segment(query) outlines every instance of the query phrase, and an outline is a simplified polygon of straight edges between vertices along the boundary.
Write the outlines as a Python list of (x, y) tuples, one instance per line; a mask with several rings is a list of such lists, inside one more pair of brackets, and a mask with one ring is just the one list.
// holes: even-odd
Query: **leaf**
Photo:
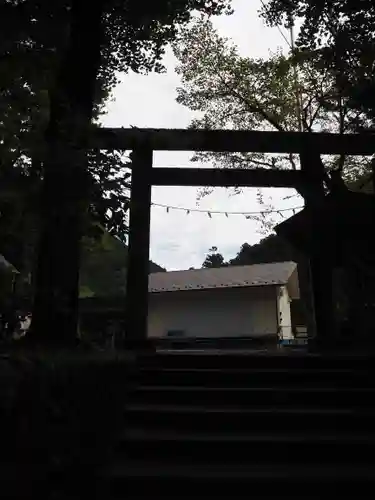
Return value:
[[(172, 47), (178, 62), (176, 70), (182, 80), (177, 92), (177, 101), (199, 115), (191, 123), (189, 128), (211, 130), (223, 129), (234, 130), (263, 130), (298, 131), (301, 120), (304, 132), (328, 131), (338, 133), (348, 133), (356, 123), (365, 123), (364, 117), (352, 111), (347, 97), (337, 90), (336, 74), (321, 64), (321, 53), (309, 47), (294, 51), (292, 56), (276, 52), (266, 59), (255, 59), (241, 56), (236, 46), (229, 40), (219, 35), (210, 20), (198, 18), (182, 30)], [(257, 153), (215, 153), (197, 151), (190, 161), (211, 164), (217, 168), (256, 168), (260, 167), (284, 169), (299, 168), (298, 155), (280, 155)], [(347, 156), (344, 160), (343, 174), (345, 179), (360, 175), (356, 158)], [(338, 159), (334, 156), (324, 157), (324, 164), (328, 173)], [(198, 199), (212, 192), (212, 188), (204, 187), (199, 194)], [(235, 188), (235, 194), (242, 191)], [(276, 0), (271, 5), (279, 5)], [(361, 158), (362, 164), (368, 163)], [(296, 95), (298, 90), (298, 107)]]

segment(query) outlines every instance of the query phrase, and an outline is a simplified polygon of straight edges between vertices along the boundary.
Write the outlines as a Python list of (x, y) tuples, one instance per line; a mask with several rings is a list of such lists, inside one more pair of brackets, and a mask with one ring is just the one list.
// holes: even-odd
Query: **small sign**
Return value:
[(299, 338), (295, 339), (281, 339), (279, 340), (279, 344), (285, 346), (295, 346), (306, 345), (308, 344), (308, 340), (305, 338)]

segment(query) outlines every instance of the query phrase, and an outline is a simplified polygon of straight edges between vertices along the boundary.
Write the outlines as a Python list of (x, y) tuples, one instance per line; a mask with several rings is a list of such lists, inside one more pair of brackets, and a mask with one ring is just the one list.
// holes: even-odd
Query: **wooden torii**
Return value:
[[(140, 345), (147, 340), (148, 284), (150, 229), (151, 187), (156, 186), (272, 187), (295, 188), (304, 196), (306, 210), (312, 210), (324, 197), (324, 173), (320, 159), (320, 154), (372, 155), (375, 151), (375, 134), (345, 134), (286, 132), (181, 130), (173, 129), (121, 129), (99, 128), (92, 133), (89, 142), (92, 147), (110, 150), (132, 150), (132, 182), (131, 193), (126, 307), (126, 340), (129, 345)], [(301, 170), (244, 169), (188, 168), (153, 168), (153, 154), (155, 150), (178, 151), (252, 152), (299, 154), (301, 159)], [(329, 270), (329, 265), (320, 255), (312, 254), (310, 258), (309, 268), (303, 278), (310, 277), (310, 310), (314, 311), (314, 324), (309, 325), (310, 335), (315, 334), (320, 338), (327, 336), (332, 325), (329, 310), (332, 305), (332, 291), (323, 277)]]

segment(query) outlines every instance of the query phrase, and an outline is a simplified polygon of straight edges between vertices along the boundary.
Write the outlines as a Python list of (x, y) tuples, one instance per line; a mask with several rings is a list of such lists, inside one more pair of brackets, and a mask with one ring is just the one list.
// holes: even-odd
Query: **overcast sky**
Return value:
[[(259, 224), (246, 218), (242, 215), (212, 215), (211, 219), (207, 213), (189, 213), (171, 209), (167, 212), (165, 208), (153, 206), (151, 214), (151, 235), (150, 256), (153, 261), (169, 270), (184, 269), (191, 267), (200, 267), (209, 248), (216, 245), (226, 259), (234, 256), (244, 242), (255, 243), (262, 237)], [(169, 49), (164, 60), (168, 73), (162, 74), (137, 75), (133, 73), (123, 76), (113, 95), (114, 100), (107, 105), (107, 114), (103, 119), (103, 125), (113, 127), (128, 127), (187, 128), (193, 116), (190, 110), (176, 103), (176, 89), (180, 84), (179, 76), (173, 71), (177, 62)], [(242, 54), (251, 57), (268, 57), (269, 51), (279, 48), (287, 51), (288, 47), (281, 33), (275, 28), (266, 28), (257, 13), (261, 5), (260, 0), (233, 0), (234, 15), (230, 16), (223, 16), (212, 19), (220, 34), (232, 39)], [(197, 208), (197, 188), (155, 187), (152, 192), (152, 201), (156, 203), (187, 208), (234, 212), (263, 210), (256, 198), (257, 189), (247, 189), (240, 195), (233, 196), (226, 189), (218, 188), (210, 195), (202, 199)], [(154, 166), (188, 166), (191, 153), (185, 152), (154, 152)], [(271, 197), (273, 203), (276, 208), (284, 208), (302, 204), (299, 199), (286, 200), (282, 199), (293, 190), (269, 189), (264, 191), (267, 197)]]

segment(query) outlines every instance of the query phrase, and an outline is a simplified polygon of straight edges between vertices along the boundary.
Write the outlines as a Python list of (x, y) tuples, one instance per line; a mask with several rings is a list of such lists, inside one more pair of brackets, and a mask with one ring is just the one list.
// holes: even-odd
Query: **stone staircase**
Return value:
[(287, 355), (206, 354), (154, 354), (140, 359), (135, 384), (126, 408), (124, 431), (112, 464), (106, 471), (107, 494), (117, 498), (153, 498), (157, 497), (184, 498), (274, 498), (278, 497), (309, 498), (335, 498), (339, 495), (363, 496), (375, 486), (375, 366), (371, 357), (354, 357), (295, 354)]

